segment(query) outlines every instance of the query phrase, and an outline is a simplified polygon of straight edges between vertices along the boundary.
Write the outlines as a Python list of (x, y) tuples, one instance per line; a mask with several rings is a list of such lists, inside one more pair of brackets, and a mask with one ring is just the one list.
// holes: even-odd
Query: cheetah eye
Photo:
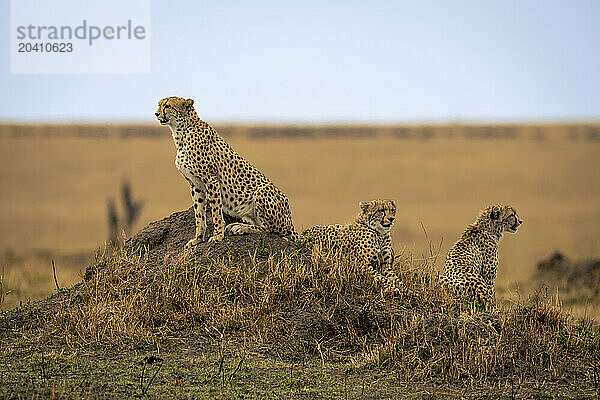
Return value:
[(164, 106), (164, 109), (170, 108), (170, 104), (169, 106), (168, 104)]

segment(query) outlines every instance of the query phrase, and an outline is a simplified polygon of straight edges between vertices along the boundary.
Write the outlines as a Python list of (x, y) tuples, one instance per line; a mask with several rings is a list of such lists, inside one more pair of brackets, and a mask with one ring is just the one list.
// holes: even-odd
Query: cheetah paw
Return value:
[(208, 240), (209, 243), (214, 243), (221, 242), (223, 239), (223, 235), (212, 235)]
[(202, 243), (202, 238), (200, 237), (196, 237), (190, 240), (189, 240), (185, 246), (186, 249), (188, 249), (200, 243)]
[(244, 233), (242, 230), (242, 227), (240, 223), (230, 223), (232, 224), (228, 224), (225, 229), (227, 233), (234, 235), (240, 235)]

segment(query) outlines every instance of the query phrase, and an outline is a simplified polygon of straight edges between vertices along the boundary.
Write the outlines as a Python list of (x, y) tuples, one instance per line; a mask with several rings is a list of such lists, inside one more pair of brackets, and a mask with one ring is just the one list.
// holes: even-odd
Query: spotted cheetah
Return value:
[(374, 278), (376, 282), (381, 282), (387, 291), (398, 291), (401, 283), (392, 268), (394, 259), (394, 252), (391, 245), (391, 237), (390, 230), (395, 219), (396, 205), (394, 201), (377, 199), (367, 202), (359, 202), (360, 212), (352, 223), (348, 225), (328, 225), (311, 227), (300, 235), (300, 240), (305, 242), (310, 246), (319, 243), (330, 250), (339, 251), (351, 258), (359, 260), (368, 273)]
[[(238, 234), (254, 233), (262, 231), (274, 233), (294, 240), (297, 236), (294, 229), (288, 199), (265, 175), (234, 151), (210, 125), (199, 118), (193, 107), (193, 100), (176, 97), (168, 97), (160, 101), (155, 115), (160, 123), (169, 127), (177, 150), (175, 163), (177, 168), (190, 185), (195, 214), (196, 228), (195, 236), (185, 246), (192, 246), (203, 241), (206, 229), (206, 206), (210, 209), (213, 219), (214, 231), (208, 242), (222, 241), (225, 233)], [(223, 217), (223, 213), (241, 221), (225, 225)]]
[(494, 282), (496, 278), (498, 266), (498, 244), (504, 232), (516, 233), (518, 228), (522, 223), (515, 209), (507, 205), (501, 204), (494, 204), (483, 209), (474, 223), (467, 226), (459, 239), (450, 250), (445, 260), (443, 273), (440, 277), (441, 282), (457, 297), (471, 299), (484, 306), (488, 306), (494, 303)]

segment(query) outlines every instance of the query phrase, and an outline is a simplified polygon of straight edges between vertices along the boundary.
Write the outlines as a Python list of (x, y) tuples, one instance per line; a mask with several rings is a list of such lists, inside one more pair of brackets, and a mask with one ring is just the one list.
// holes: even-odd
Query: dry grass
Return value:
[[(532, 276), (537, 261), (558, 250), (575, 258), (598, 257), (600, 230), (600, 142), (596, 140), (597, 125), (570, 126), (566, 125), (489, 127), (443, 126), (334, 128), (330, 127), (223, 127), (232, 145), (262, 170), (290, 196), (295, 223), (299, 229), (317, 224), (349, 222), (360, 200), (378, 197), (395, 198), (399, 204), (398, 219), (393, 232), (395, 249), (420, 256), (427, 253), (421, 222), (435, 244), (443, 240), (441, 252), (445, 252), (484, 204), (497, 201), (509, 202), (517, 208), (525, 221), (518, 235), (505, 237), (501, 246), (498, 285), (512, 288), (502, 293), (509, 298), (528, 297), (524, 285)], [(106, 199), (117, 195), (122, 178), (129, 177), (135, 195), (147, 201), (139, 226), (190, 205), (188, 187), (173, 166), (174, 150), (168, 131), (162, 127), (112, 127), (122, 133), (103, 130), (105, 137), (80, 137), (95, 131), (87, 126), (55, 128), (55, 136), (33, 133), (25, 128), (3, 128), (0, 140), (0, 187), (9, 189), (0, 191), (0, 248), (24, 257), (38, 250), (50, 250), (48, 258), (38, 261), (47, 294), (53, 287), (52, 279), (45, 279), (54, 253), (90, 253), (106, 239)], [(28, 280), (21, 265), (3, 264), (7, 290), (16, 289), (15, 282), (31, 282), (30, 290), (24, 287), (8, 296), (5, 304), (13, 305), (41, 295), (34, 278)], [(78, 281), (77, 270), (58, 263), (58, 279), (65, 285)], [(135, 137), (148, 130), (157, 137)], [(349, 134), (335, 140), (326, 135), (345, 133)], [(291, 133), (296, 135), (292, 140), (282, 135)], [(494, 132), (503, 134), (490, 139)]]
[(574, 321), (549, 299), (535, 298), (531, 302), (489, 312), (478, 312), (472, 305), (455, 303), (448, 298), (435, 278), (435, 272), (427, 262), (404, 259), (396, 263), (396, 271), (410, 290), (394, 295), (384, 293), (352, 263), (316, 248), (311, 253), (302, 248), (261, 258), (259, 248), (238, 259), (222, 254), (212, 262), (200, 261), (186, 257), (166, 259), (163, 265), (149, 265), (142, 256), (123, 253), (102, 255), (88, 272), (88, 278), (48, 321), (42, 342), (82, 349), (99, 348), (127, 349), (142, 346), (166, 346), (170, 338), (195, 331), (211, 340), (222, 340), (267, 349), (276, 349), (290, 359), (301, 358), (308, 352), (325, 364), (334, 361), (346, 362), (351, 369), (381, 368), (391, 372), (404, 382), (466, 383), (470, 381), (496, 388), (513, 379), (522, 382), (573, 382), (574, 387), (593, 389), (593, 371), (600, 369), (600, 336), (587, 321)]
[(298, 306), (315, 312), (335, 300), (337, 305), (344, 299), (366, 291), (373, 294), (379, 291), (350, 263), (339, 263), (331, 256), (308, 255), (306, 251), (299, 250), (274, 257), (257, 248), (241, 259), (221, 258), (201, 262), (186, 255), (168, 258), (162, 266), (150, 263), (146, 257), (121, 251), (100, 255), (97, 261), (88, 271), (88, 280), (84, 281), (74, 301), (84, 300), (75, 307), (67, 303), (53, 321), (56, 331), (72, 333), (74, 341), (77, 337), (90, 338), (88, 344), (120, 343), (122, 339), (137, 339), (151, 344), (158, 336), (165, 336), (181, 329), (204, 329), (211, 334), (219, 333), (246, 332), (262, 342), (279, 339), (283, 332), (292, 335), (289, 312)]

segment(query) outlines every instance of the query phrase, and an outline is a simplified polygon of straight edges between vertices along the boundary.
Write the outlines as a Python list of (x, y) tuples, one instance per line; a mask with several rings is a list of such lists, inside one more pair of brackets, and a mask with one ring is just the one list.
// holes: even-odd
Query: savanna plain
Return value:
[[(482, 207), (495, 202), (508, 203), (517, 209), (524, 222), (517, 235), (506, 234), (501, 243), (497, 288), (498, 302), (517, 316), (536, 292), (537, 315), (560, 324), (540, 336), (527, 330), (541, 329), (534, 324), (511, 332), (529, 337), (530, 342), (542, 341), (580, 326), (591, 335), (590, 359), (574, 357), (570, 362), (586, 361), (585, 386), (560, 381), (560, 368), (553, 377), (531, 373), (492, 376), (492, 368), (471, 350), (462, 350), (482, 363), (479, 372), (459, 371), (444, 384), (435, 379), (435, 362), (451, 371), (458, 362), (421, 354), (428, 340), (416, 346), (417, 354), (391, 344), (400, 331), (390, 328), (375, 339), (368, 335), (349, 344), (327, 344), (326, 335), (309, 340), (302, 350), (303, 357), (273, 355), (274, 339), (262, 331), (274, 325), (256, 323), (246, 336), (228, 337), (223, 328), (231, 329), (231, 320), (210, 319), (216, 330), (200, 335), (148, 328), (148, 333), (123, 344), (123, 332), (113, 335), (91, 334), (63, 315), (51, 328), (19, 328), (19, 338), (5, 334), (0, 379), (7, 383), (0, 396), (20, 398), (16, 387), (22, 388), (24, 397), (105, 397), (146, 396), (193, 398), (394, 398), (589, 398), (600, 393), (597, 322), (600, 311), (598, 296), (564, 299), (560, 288), (540, 282), (537, 264), (557, 251), (579, 262), (600, 258), (600, 126), (596, 124), (497, 125), (333, 126), (216, 125), (233, 148), (260, 169), (289, 197), (297, 231), (319, 224), (348, 223), (354, 218), (360, 201), (383, 197), (396, 200), (398, 210), (392, 237), (405, 274), (414, 274), (416, 288), (409, 297), (393, 300), (399, 316), (402, 301), (418, 301), (418, 294), (429, 298), (423, 301), (442, 304), (421, 274), (420, 266), (432, 277), (441, 269), (446, 252)], [(69, 287), (81, 281), (88, 265), (120, 266), (128, 256), (107, 256), (108, 221), (107, 202), (112, 198), (119, 206), (122, 182), (129, 182), (134, 198), (144, 205), (133, 227), (120, 235), (132, 236), (137, 229), (191, 205), (188, 186), (174, 166), (175, 149), (168, 129), (146, 125), (7, 125), (0, 125), (0, 268), (2, 309), (8, 315), (52, 294), (59, 299)], [(378, 305), (392, 300), (372, 288), (356, 292), (346, 283), (336, 280), (341, 292)], [(523, 361), (549, 368), (542, 350)], [(63, 329), (76, 332), (58, 344), (46, 339)], [(457, 320), (481, 317), (456, 305)], [(252, 318), (240, 310), (235, 318), (237, 330)], [(207, 329), (186, 312), (182, 322)], [(413, 383), (399, 366), (401, 362), (419, 378)], [(502, 330), (511, 326), (512, 317), (504, 315)], [(486, 347), (487, 355), (502, 358), (497, 351)], [(296, 304), (288, 292), (281, 301)], [(545, 293), (545, 303), (540, 306), (539, 293)], [(401, 314), (407, 331), (409, 317)], [(356, 362), (359, 352), (367, 362)]]

